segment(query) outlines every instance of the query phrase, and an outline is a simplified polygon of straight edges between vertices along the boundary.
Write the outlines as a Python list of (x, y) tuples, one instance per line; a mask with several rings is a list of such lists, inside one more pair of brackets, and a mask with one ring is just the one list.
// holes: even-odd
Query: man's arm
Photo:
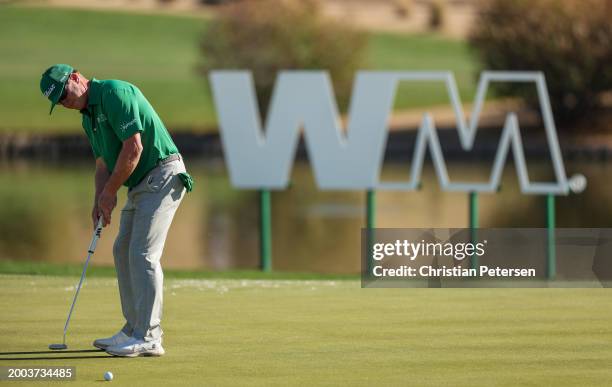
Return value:
[(130, 176), (137, 166), (141, 156), (143, 148), (141, 141), (140, 133), (136, 133), (124, 141), (114, 169), (112, 173), (106, 182), (100, 194), (97, 202), (99, 211), (104, 218), (103, 222), (105, 226), (110, 224), (112, 211), (116, 205), (117, 200), (116, 195), (119, 189)]
[(96, 160), (95, 181), (95, 192), (94, 203), (92, 213), (92, 219), (94, 228), (97, 226), (99, 215), (98, 201), (104, 187), (110, 176), (110, 173), (102, 157), (98, 157)]

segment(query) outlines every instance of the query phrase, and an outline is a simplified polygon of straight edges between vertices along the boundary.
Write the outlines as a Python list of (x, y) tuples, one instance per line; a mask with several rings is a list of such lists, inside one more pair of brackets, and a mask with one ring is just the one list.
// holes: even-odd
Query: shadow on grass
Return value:
[(3, 361), (14, 361), (47, 360), (60, 360), (83, 359), (96, 359), (115, 358), (115, 356), (106, 354), (108, 355), (102, 356), (50, 356), (28, 357), (11, 357), (3, 358), (5, 357), (0, 358), (0, 362)]
[[(17, 352), (0, 352), (0, 361), (36, 360), (57, 359), (61, 360), (80, 359), (107, 358), (115, 357), (108, 354), (100, 349), (88, 349), (86, 350), (51, 350), (39, 351)], [(93, 353), (105, 354), (100, 356), (91, 355), (81, 356), (47, 356), (25, 357), (4, 357), (8, 355), (49, 355), (51, 354), (56, 355), (61, 355), (69, 353)]]
[(103, 350), (101, 349), (89, 349), (85, 350), (49, 350), (41, 351), (19, 352), (0, 352), (0, 356), (9, 355), (16, 355), (37, 354), (44, 354), (51, 353), (55, 354), (68, 353), (75, 353), (98, 352), (103, 352)]

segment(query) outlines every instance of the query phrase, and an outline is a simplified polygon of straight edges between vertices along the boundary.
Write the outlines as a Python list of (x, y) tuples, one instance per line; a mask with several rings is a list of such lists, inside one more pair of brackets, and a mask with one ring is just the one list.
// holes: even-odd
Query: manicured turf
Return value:
[(204, 83), (193, 73), (197, 57), (197, 42), (203, 22), (197, 19), (180, 17), (56, 9), (9, 7), (4, 6), (0, 12), (0, 50), (3, 54), (3, 59), (0, 63), (0, 102), (1, 127), (6, 130), (25, 129), (49, 129), (71, 131), (79, 128), (80, 122), (74, 112), (59, 110), (50, 119), (48, 115), (48, 103), (41, 96), (38, 86), (41, 72), (52, 63), (69, 63), (88, 76), (92, 75), (100, 79), (117, 78), (131, 81), (139, 86), (169, 125), (177, 126), (210, 125), (212, 121), (212, 107)]
[[(75, 112), (59, 108), (51, 119), (48, 115), (49, 105), (41, 95), (38, 86), (41, 72), (52, 63), (70, 63), (86, 75), (101, 79), (116, 78), (128, 80), (139, 86), (171, 129), (214, 130), (216, 120), (207, 83), (195, 71), (199, 58), (197, 45), (206, 21), (197, 18), (187, 17), (110, 12), (5, 6), (0, 5), (0, 86), (0, 132), (37, 131), (56, 131), (71, 132), (80, 130), (80, 122)], [(476, 64), (465, 42), (448, 40), (432, 36), (404, 36), (388, 34), (376, 34), (371, 38), (364, 67), (387, 70), (453, 70), (457, 76), (462, 94), (467, 100), (472, 98), (474, 86), (471, 80)], [(447, 103), (446, 93), (440, 85), (423, 85), (416, 91), (413, 83), (411, 87), (401, 85), (396, 106), (401, 108)]]
[[(460, 95), (463, 102), (472, 101), (475, 94), (476, 81), (475, 76), (478, 65), (472, 52), (465, 42), (446, 39), (438, 36), (428, 35), (407, 36), (387, 34), (371, 35), (368, 54), (368, 60), (372, 68), (376, 69), (412, 71), (452, 71), (457, 82)], [(445, 86), (439, 82), (412, 82), (399, 84), (395, 105), (396, 109), (403, 109), (433, 105), (448, 104), (449, 100)]]
[[(196, 270), (164, 269), (164, 278), (183, 279), (245, 279), (268, 280), (355, 280), (359, 278), (359, 274), (334, 274), (312, 273), (288, 272), (277, 271), (266, 273), (259, 270), (238, 270), (218, 271)], [(82, 263), (54, 263), (42, 261), (12, 260), (0, 259), (0, 274), (7, 274), (57, 276), (80, 276), (83, 268)], [(87, 278), (98, 277), (115, 277), (115, 269), (111, 266), (101, 266), (94, 263), (88, 266)]]
[[(417, 385), (424, 386), (609, 385), (612, 381), (611, 361), (612, 313), (609, 291), (601, 289), (361, 289), (357, 281), (166, 280), (164, 323), (166, 356), (159, 358), (120, 359), (106, 357), (103, 352), (65, 353), (46, 353), (48, 344), (58, 341), (78, 277), (14, 276), (1, 275), (0, 280), (0, 319), (2, 351), (0, 366), (76, 366), (78, 385), (97, 385), (108, 369), (115, 374), (114, 384), (143, 386), (172, 385), (309, 385)], [(108, 278), (89, 278), (81, 293), (68, 336), (69, 350), (90, 349), (93, 338), (113, 333), (122, 324), (115, 280)], [(18, 355), (6, 352), (42, 352)]]

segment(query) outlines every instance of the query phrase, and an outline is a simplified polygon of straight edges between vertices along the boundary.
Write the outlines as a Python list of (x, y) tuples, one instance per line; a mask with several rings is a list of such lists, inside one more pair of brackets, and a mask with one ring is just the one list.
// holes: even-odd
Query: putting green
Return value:
[[(60, 341), (64, 321), (78, 277), (0, 275), (0, 366), (76, 366), (78, 385), (97, 385), (107, 370), (115, 374), (113, 383), (123, 385), (361, 385), (518, 385), (610, 385), (612, 381), (612, 311), (609, 291), (602, 289), (360, 289), (358, 281), (339, 281), (172, 279), (166, 281), (164, 322), (166, 357), (126, 359), (106, 357), (104, 352), (66, 353), (46, 353), (48, 344)], [(81, 292), (69, 332), (69, 350), (90, 349), (93, 338), (112, 334), (122, 324), (115, 279), (90, 278)], [(6, 352), (42, 351), (38, 354), (10, 355)]]

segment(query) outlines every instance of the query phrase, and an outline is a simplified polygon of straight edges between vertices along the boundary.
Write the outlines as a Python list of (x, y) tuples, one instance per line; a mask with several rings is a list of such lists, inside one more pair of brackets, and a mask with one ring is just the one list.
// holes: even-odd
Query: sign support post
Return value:
[(259, 191), (260, 207), (260, 264), (263, 272), (272, 272), (272, 245), (271, 214), (271, 191), (264, 189)]
[(368, 269), (368, 274), (371, 273), (371, 269), (374, 237), (374, 233), (376, 214), (376, 193), (374, 190), (370, 189), (366, 191), (366, 255), (366, 263), (365, 267)]
[(550, 193), (546, 195), (546, 216), (547, 238), (547, 278), (550, 280), (554, 280), (556, 276), (556, 250), (555, 227), (555, 196)]
[[(471, 243), (475, 244), (477, 239), (477, 230), (479, 226), (478, 217), (479, 219), (478, 193), (472, 190), (469, 194), (469, 219), (470, 235)], [(471, 257), (471, 268), (476, 269), (479, 267), (478, 257), (474, 253)]]

